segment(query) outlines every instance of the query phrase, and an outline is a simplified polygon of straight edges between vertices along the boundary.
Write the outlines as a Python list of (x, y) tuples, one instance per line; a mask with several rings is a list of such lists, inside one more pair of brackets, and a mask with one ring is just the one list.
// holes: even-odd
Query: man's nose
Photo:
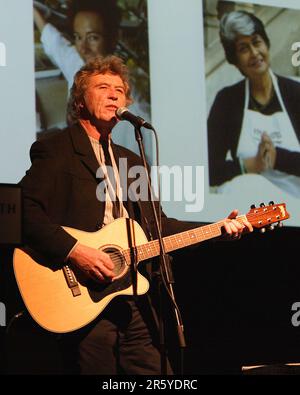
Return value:
[(108, 93), (108, 97), (114, 100), (117, 100), (118, 98), (117, 93), (115, 88), (111, 87), (110, 89), (109, 87)]

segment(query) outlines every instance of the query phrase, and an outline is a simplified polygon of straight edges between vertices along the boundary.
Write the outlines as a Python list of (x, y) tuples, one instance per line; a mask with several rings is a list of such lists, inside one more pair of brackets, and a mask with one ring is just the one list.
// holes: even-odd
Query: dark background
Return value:
[[(278, 365), (290, 362), (300, 362), (300, 327), (293, 327), (291, 321), (292, 314), (291, 307), (294, 302), (300, 301), (300, 274), (298, 252), (300, 229), (285, 227), (264, 234), (257, 232), (244, 236), (241, 240), (232, 242), (222, 241), (211, 241), (202, 243), (196, 251), (182, 250), (174, 256), (173, 267), (175, 281), (174, 288), (177, 301), (181, 309), (185, 330), (186, 347), (184, 362), (184, 374), (239, 374), (243, 365), (267, 364)], [(61, 374), (62, 368), (56, 344), (56, 336), (43, 330), (34, 323), (26, 313), (12, 322), (7, 334), (4, 327), (0, 328), (1, 340), (1, 373), (14, 374)], [(11, 269), (11, 251), (2, 247), (0, 257), (1, 289), (0, 300), (7, 304), (7, 322), (17, 312), (23, 309)], [(170, 351), (170, 357), (176, 372), (180, 372), (180, 361), (175, 322), (171, 308), (167, 305), (166, 311), (167, 321), (167, 340)]]

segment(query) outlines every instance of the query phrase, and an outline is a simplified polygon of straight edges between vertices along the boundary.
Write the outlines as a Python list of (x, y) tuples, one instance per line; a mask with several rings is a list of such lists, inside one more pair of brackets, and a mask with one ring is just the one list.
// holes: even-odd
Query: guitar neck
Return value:
[[(169, 236), (163, 238), (164, 247), (167, 253), (176, 250), (214, 238), (219, 237), (222, 233), (222, 228), (224, 224), (224, 221), (220, 221), (215, 223), (203, 226)], [(136, 247), (135, 252), (138, 261), (142, 261), (158, 256), (160, 253), (160, 247), (159, 240), (153, 240), (153, 241), (140, 245)], [(240, 216), (235, 219), (241, 223), (242, 223), (246, 216)], [(132, 253), (131, 249), (122, 252), (127, 255)]]

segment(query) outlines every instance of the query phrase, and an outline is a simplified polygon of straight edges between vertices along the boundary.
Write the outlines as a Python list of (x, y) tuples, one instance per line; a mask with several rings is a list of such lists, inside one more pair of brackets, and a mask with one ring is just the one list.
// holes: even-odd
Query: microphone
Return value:
[(153, 129), (153, 127), (147, 122), (142, 118), (133, 114), (125, 107), (121, 107), (117, 109), (115, 113), (118, 119), (121, 120), (126, 120), (133, 124), (136, 127), (143, 127), (149, 129)]

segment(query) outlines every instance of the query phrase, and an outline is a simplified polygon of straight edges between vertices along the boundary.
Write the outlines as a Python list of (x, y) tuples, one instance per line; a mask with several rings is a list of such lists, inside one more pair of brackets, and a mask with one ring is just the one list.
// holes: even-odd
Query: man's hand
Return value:
[(113, 271), (114, 267), (114, 264), (108, 254), (98, 250), (78, 243), (69, 256), (69, 260), (81, 270), (90, 278), (94, 280), (98, 281), (102, 283), (107, 282), (111, 282), (115, 275)]
[(243, 233), (253, 232), (253, 228), (250, 222), (245, 219), (244, 218), (242, 223), (237, 220), (236, 218), (238, 214), (238, 210), (235, 209), (230, 213), (228, 217), (223, 220), (224, 225), (224, 229), (228, 238), (231, 240), (241, 239), (240, 238)]

